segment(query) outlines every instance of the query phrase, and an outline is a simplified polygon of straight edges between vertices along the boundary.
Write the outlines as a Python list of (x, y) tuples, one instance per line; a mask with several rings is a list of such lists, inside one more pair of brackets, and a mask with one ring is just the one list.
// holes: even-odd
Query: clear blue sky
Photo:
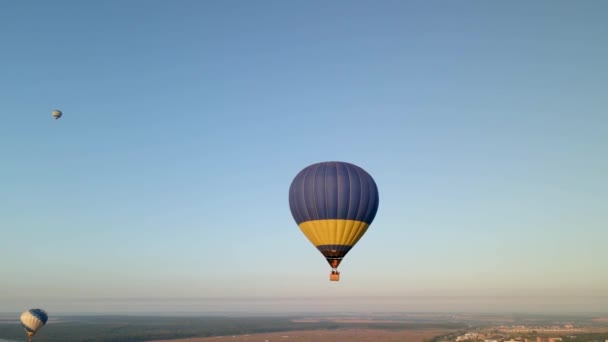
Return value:
[[(447, 296), (556, 296), (543, 302), (554, 310), (579, 310), (608, 305), (608, 48), (608, 3), (604, 1), (367, 1), (108, 1), (0, 2), (0, 236), (0, 311), (18, 311), (34, 305), (52, 311), (136, 310), (160, 299), (162, 310), (204, 310), (207, 300), (237, 299), (232, 306), (255, 311), (260, 307), (237, 298), (311, 299), (305, 303), (327, 309), (335, 298), (337, 310), (363, 304), (356, 298)], [(381, 206), (369, 231), (341, 264), (342, 281), (330, 284), (326, 260), (305, 238), (289, 214), (288, 189), (293, 177), (308, 164), (332, 159), (360, 165), (377, 180)], [(471, 311), (492, 308), (481, 300), (466, 303)], [(51, 109), (62, 109), (64, 118), (52, 120)], [(419, 299), (419, 310), (434, 308)], [(185, 298), (198, 298), (192, 307)], [(400, 310), (412, 309), (406, 300)]]

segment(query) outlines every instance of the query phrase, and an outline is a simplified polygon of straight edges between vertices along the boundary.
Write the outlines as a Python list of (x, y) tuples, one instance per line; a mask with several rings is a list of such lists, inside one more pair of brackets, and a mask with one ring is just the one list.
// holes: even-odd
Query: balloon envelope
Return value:
[(21, 314), (20, 319), (22, 325), (28, 335), (28, 336), (32, 336), (46, 323), (48, 319), (48, 315), (44, 310), (40, 309), (31, 309), (26, 311)]
[(60, 118), (62, 116), (62, 112), (59, 110), (53, 110), (52, 115), (56, 120)]
[(378, 189), (374, 180), (365, 170), (353, 164), (342, 162), (323, 162), (308, 166), (296, 176), (290, 187), (289, 200), (292, 216), (304, 234), (315, 247), (322, 253), (333, 268), (337, 268), (344, 257), (365, 233), (375, 217), (379, 203)]

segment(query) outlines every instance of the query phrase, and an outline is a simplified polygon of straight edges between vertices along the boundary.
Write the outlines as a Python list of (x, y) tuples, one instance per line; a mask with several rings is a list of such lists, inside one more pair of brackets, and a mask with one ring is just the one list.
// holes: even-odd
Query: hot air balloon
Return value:
[(48, 315), (44, 310), (40, 309), (31, 309), (26, 311), (21, 314), (20, 319), (21, 323), (27, 334), (30, 342), (31, 342), (33, 337), (42, 326), (44, 326), (48, 319)]
[(52, 115), (55, 119), (55, 120), (59, 119), (62, 115), (62, 112), (59, 110), (54, 110), (52, 111)]
[(300, 171), (291, 184), (289, 194), (289, 202), (292, 215), (301, 230), (308, 239), (324, 256), (332, 268), (330, 275), (330, 281), (339, 281), (339, 273), (337, 269), (342, 260), (365, 233), (375, 217), (379, 203), (378, 189), (372, 177), (363, 169), (353, 164), (342, 162), (324, 162), (311, 165)]

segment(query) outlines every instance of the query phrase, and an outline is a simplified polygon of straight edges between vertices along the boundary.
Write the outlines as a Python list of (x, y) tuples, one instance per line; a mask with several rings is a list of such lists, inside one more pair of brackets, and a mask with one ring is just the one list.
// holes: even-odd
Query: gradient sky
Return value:
[[(0, 96), (3, 112), (0, 127), (0, 304), (0, 311), (18, 311), (34, 305), (52, 311), (138, 311), (132, 303), (165, 303), (161, 310), (206, 310), (206, 303), (229, 298), (238, 309), (256, 311), (260, 301), (237, 301), (241, 298), (273, 298), (280, 309), (294, 308), (281, 298), (338, 310), (364, 304), (356, 298), (402, 298), (400, 309), (434, 310), (420, 297), (478, 298), (450, 309), (501, 309), (489, 299), (516, 297), (529, 308), (531, 296), (557, 310), (589, 311), (608, 304), (608, 1), (188, 1), (75, 1), (0, 2)], [(369, 231), (341, 264), (342, 281), (329, 283), (327, 262), (300, 232), (288, 209), (288, 188), (294, 176), (307, 165), (332, 159), (359, 164), (375, 178), (380, 194), (380, 209)], [(52, 120), (51, 109), (62, 109), (64, 118)], [(418, 298), (414, 309), (405, 298)]]

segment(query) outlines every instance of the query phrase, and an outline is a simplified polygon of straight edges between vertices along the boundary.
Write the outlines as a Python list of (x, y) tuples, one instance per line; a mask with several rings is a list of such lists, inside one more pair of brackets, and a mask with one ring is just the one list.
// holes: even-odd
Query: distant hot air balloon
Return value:
[(21, 314), (20, 319), (21, 323), (27, 334), (30, 342), (31, 342), (33, 337), (42, 326), (44, 326), (48, 319), (48, 315), (44, 310), (40, 309), (31, 309), (26, 311)]
[(339, 281), (338, 267), (344, 257), (365, 233), (375, 217), (379, 203), (378, 189), (372, 177), (363, 169), (353, 164), (342, 162), (322, 162), (305, 167), (295, 178), (290, 186), (289, 201), (292, 216), (304, 234), (309, 240), (325, 257), (332, 268), (330, 276), (330, 281)]
[(58, 119), (62, 116), (62, 112), (59, 110), (54, 110), (52, 111), (52, 115), (56, 120)]

